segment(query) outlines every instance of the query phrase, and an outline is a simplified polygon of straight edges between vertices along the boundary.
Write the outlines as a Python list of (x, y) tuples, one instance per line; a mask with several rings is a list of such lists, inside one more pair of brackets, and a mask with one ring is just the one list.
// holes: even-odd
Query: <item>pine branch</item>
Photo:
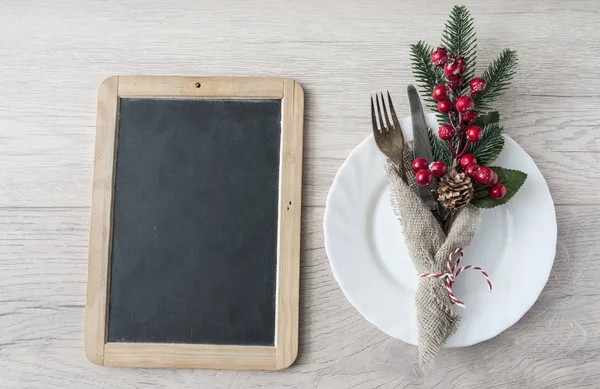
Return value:
[(428, 133), (431, 146), (432, 150), (433, 157), (435, 161), (443, 161), (447, 166), (449, 170), (452, 165), (452, 156), (447, 142), (441, 139), (428, 127)]
[(463, 76), (465, 82), (459, 91), (462, 92), (468, 85), (468, 81), (473, 77), (477, 56), (477, 42), (473, 19), (465, 6), (461, 6), (455, 5), (452, 10), (442, 35), (442, 43), (447, 47), (448, 51), (464, 57), (467, 64), (467, 69)]
[(474, 97), (475, 109), (486, 111), (492, 108), (491, 104), (507, 89), (515, 74), (517, 63), (517, 54), (515, 50), (505, 49), (488, 67), (484, 72), (483, 77), (487, 83), (486, 89), (480, 94)]
[(483, 129), (484, 133), (482, 138), (479, 142), (469, 144), (468, 153), (475, 155), (475, 156), (479, 165), (489, 165), (494, 161), (503, 149), (505, 141), (502, 135), (504, 129), (497, 123), (493, 123), (486, 125)]
[(430, 110), (437, 113), (439, 123), (448, 123), (448, 119), (437, 110), (437, 102), (433, 99), (432, 94), (434, 87), (443, 82), (443, 73), (441, 68), (434, 66), (431, 62), (430, 58), (433, 48), (421, 40), (418, 43), (410, 45), (412, 67), (414, 76), (419, 87), (420, 94)]

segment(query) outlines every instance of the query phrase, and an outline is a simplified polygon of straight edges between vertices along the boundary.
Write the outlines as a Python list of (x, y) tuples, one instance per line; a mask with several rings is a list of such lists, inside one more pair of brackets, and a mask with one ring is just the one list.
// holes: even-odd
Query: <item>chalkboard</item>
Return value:
[(108, 341), (268, 345), (274, 345), (275, 313), (275, 289), (281, 108), (281, 100), (235, 100), (122, 98), (120, 102), (114, 195), (113, 225), (108, 327)]
[(104, 365), (154, 367), (192, 367), (258, 369), (281, 369), (292, 363), (297, 353), (299, 240), (303, 96), (301, 87), (291, 79), (275, 79), (164, 77), (118, 77), (107, 78), (100, 89), (96, 147), (85, 338), (86, 353), (93, 362)]

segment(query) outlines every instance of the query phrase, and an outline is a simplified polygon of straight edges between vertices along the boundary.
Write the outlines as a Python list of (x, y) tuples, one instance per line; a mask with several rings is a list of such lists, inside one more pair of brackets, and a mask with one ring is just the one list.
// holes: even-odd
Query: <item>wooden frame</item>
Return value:
[[(298, 348), (299, 276), (300, 232), (304, 99), (302, 87), (295, 80), (278, 78), (167, 77), (138, 76), (112, 76), (102, 82), (99, 92), (95, 149), (87, 292), (85, 320), (84, 347), (87, 357), (95, 364), (109, 366), (195, 368), (277, 370), (286, 368), (294, 362)], [(274, 346), (254, 346), (107, 342), (107, 332), (114, 175), (118, 127), (118, 106), (120, 97), (146, 97), (282, 99), (282, 127), (281, 140), (276, 294), (275, 333)]]

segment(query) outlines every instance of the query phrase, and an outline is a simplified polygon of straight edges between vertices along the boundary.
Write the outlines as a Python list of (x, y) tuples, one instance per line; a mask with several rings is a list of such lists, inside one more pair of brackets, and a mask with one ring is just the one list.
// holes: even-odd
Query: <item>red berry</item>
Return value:
[(460, 56), (456, 59), (456, 63), (458, 64), (459, 68), (459, 74), (463, 74), (466, 69), (467, 65), (465, 60), (464, 57)]
[(481, 78), (475, 78), (471, 80), (470, 84), (471, 92), (474, 94), (478, 94), (484, 91), (487, 85), (485, 79)]
[(434, 51), (433, 51), (430, 58), (433, 65), (438, 66), (443, 66), (447, 61), (447, 50), (443, 47), (439, 47)]
[(463, 78), (460, 76), (454, 76), (452, 77), (448, 77), (448, 81), (447, 84), (451, 87), (457, 88), (463, 85)]
[(475, 175), (476, 180), (483, 185), (488, 185), (491, 180), (493, 175), (493, 171), (490, 168), (486, 167), (480, 167), (477, 171)]
[(473, 101), (470, 97), (466, 96), (462, 96), (457, 99), (456, 104), (456, 109), (460, 112), (465, 112), (472, 109), (474, 105)]
[(499, 178), (496, 172), (495, 171), (490, 182), (488, 185), (491, 186), (498, 184)]
[(429, 169), (433, 175), (437, 178), (440, 178), (446, 175), (447, 171), (447, 167), (445, 163), (441, 161), (434, 161), (429, 165)]
[(489, 193), (491, 198), (499, 200), (506, 196), (506, 189), (504, 185), (499, 183), (497, 183), (489, 188)]
[(447, 77), (449, 79), (453, 77), (461, 75), (460, 74), (460, 66), (458, 62), (452, 58), (449, 58), (447, 62), (444, 66), (444, 72)]
[(416, 172), (423, 169), (427, 169), (428, 167), (428, 161), (423, 158), (415, 158), (412, 164), (412, 170)]
[(448, 95), (446, 86), (442, 85), (437, 85), (433, 90), (433, 98), (438, 101), (448, 100)]
[(415, 180), (419, 185), (423, 186), (427, 186), (431, 183), (433, 176), (431, 172), (429, 170), (425, 169), (420, 169), (422, 170), (417, 171), (415, 175)]
[(465, 168), (467, 165), (472, 164), (477, 164), (477, 160), (475, 156), (472, 154), (466, 154), (460, 159), (459, 163), (461, 167)]
[(467, 124), (468, 125), (476, 119), (479, 113), (478, 111), (474, 111), (471, 110), (463, 112), (460, 113), (462, 122)]
[(447, 113), (453, 109), (453, 105), (451, 101), (446, 100), (444, 101), (439, 101), (438, 104), (438, 110), (442, 113)]
[(472, 126), (467, 129), (466, 134), (466, 136), (470, 142), (478, 142), (482, 139), (483, 135), (483, 131), (480, 127), (476, 126)]
[(438, 133), (439, 137), (443, 140), (449, 140), (453, 138), (455, 131), (453, 127), (450, 125), (446, 124), (439, 127)]
[(479, 165), (475, 163), (471, 163), (464, 168), (464, 171), (466, 175), (473, 178), (476, 174), (480, 167)]

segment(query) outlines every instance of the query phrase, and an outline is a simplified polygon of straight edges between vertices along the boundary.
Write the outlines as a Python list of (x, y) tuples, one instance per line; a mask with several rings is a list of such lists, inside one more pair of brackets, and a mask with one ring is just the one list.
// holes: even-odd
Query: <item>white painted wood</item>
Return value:
[[(600, 171), (594, 168), (600, 161), (600, 99), (596, 65), (600, 60), (597, 27), (600, 3), (590, 0), (529, 2), (472, 0), (467, 4), (476, 18), (481, 65), (488, 62), (505, 46), (520, 52), (520, 70), (510, 93), (497, 103), (507, 132), (533, 156), (549, 182), (557, 207), (559, 230), (558, 254), (551, 278), (538, 303), (518, 324), (495, 339), (473, 347), (443, 351), (434, 370), (425, 379), (415, 374), (416, 348), (387, 337), (363, 319), (345, 299), (331, 273), (323, 245), (322, 219), (327, 189), (344, 158), (370, 131), (368, 97), (373, 91), (389, 89), (400, 112), (408, 112), (404, 89), (412, 81), (407, 46), (421, 38), (436, 45), (451, 4), (440, 0), (367, 2), (352, 0), (337, 3), (318, 1), (99, 1), (4, 1), (0, 3), (0, 316), (0, 388), (160, 387), (193, 388), (407, 388), (416, 386), (428, 388), (517, 388), (596, 387), (600, 379), (596, 361), (600, 358), (600, 294), (597, 290), (600, 273)], [(87, 361), (83, 352), (83, 319), (97, 89), (101, 80), (113, 74), (288, 76), (296, 79), (304, 86), (306, 99), (303, 234), (302, 238), (299, 359), (290, 369), (278, 373), (100, 368)]]
[[(321, 228), (324, 207), (305, 207), (302, 240), (300, 350), (298, 361), (290, 369), (275, 373), (101, 368), (88, 362), (83, 353), (83, 315), (89, 210), (85, 208), (32, 208), (0, 210), (1, 261), (0, 304), (0, 377), (5, 387), (25, 388), (106, 387), (133, 387), (151, 385), (188, 388), (207, 387), (239, 388), (252, 387), (344, 388), (353, 387), (405, 387), (425, 381), (413, 372), (416, 360), (416, 348), (389, 338), (363, 319), (347, 301), (332, 276), (324, 249)], [(438, 358), (436, 367), (426, 379), (427, 387), (477, 387), (504, 388), (509, 386), (526, 388), (593, 386), (600, 378), (596, 363), (600, 353), (600, 295), (597, 291), (597, 281), (600, 276), (600, 233), (596, 227), (600, 222), (600, 206), (558, 206), (559, 238), (558, 256), (550, 280), (539, 301), (519, 323), (493, 340), (468, 348), (444, 350)]]

